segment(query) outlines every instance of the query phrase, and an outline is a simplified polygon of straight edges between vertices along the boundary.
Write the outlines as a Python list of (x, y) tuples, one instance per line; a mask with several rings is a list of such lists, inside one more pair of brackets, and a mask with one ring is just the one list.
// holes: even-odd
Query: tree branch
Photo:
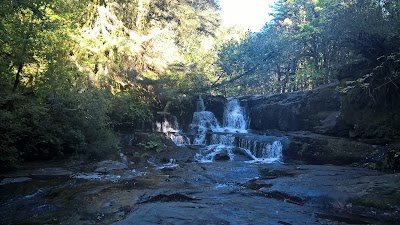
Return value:
[[(221, 83), (217, 84), (215, 83), (221, 78), (217, 78), (219, 79), (211, 85), (210, 89), (212, 89), (220, 87), (232, 82), (233, 82), (237, 80), (254, 72), (262, 63), (259, 63), (257, 64), (248, 70), (241, 74), (231, 79)], [(264, 62), (268, 59), (271, 58), (271, 57), (274, 53), (274, 51), (272, 51), (267, 54), (267, 56), (260, 62)]]
[(225, 85), (239, 79), (244, 76), (248, 75), (254, 72), (260, 64), (258, 64), (256, 65), (249, 70), (229, 80), (218, 84), (214, 84), (209, 88), (212, 89), (217, 88)]

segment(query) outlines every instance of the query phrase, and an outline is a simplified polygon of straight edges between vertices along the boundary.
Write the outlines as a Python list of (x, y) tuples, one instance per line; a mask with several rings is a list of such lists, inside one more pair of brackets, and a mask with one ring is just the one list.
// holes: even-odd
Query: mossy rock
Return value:
[(346, 139), (323, 136), (301, 136), (291, 137), (291, 142), (289, 148), (285, 150), (284, 154), (285, 160), (300, 160), (308, 164), (327, 164), (340, 165), (363, 164), (372, 161), (372, 159), (377, 153), (377, 149), (372, 145), (367, 144)]

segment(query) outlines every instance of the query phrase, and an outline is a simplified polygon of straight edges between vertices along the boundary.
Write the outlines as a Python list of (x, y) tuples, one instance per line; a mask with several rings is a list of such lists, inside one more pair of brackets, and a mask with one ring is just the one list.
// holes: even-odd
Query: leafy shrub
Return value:
[(122, 91), (118, 93), (111, 97), (111, 104), (109, 114), (111, 121), (114, 126), (124, 125), (129, 125), (133, 127), (138, 128), (141, 123), (146, 122), (150, 122), (152, 119), (151, 106), (142, 99), (140, 97), (139, 93), (133, 90), (128, 90), (126, 91)]
[(155, 151), (158, 153), (162, 151), (164, 145), (160, 136), (156, 134), (152, 134), (148, 136), (145, 139), (138, 143), (138, 145), (146, 150), (150, 150)]
[(64, 152), (77, 154), (82, 153), (94, 156), (99, 156), (116, 151), (117, 149), (118, 138), (111, 128), (111, 122), (107, 114), (111, 105), (107, 95), (99, 90), (93, 89), (81, 93), (73, 91), (63, 91), (49, 95), (48, 100), (51, 105), (51, 115), (58, 127), (55, 128), (61, 140)]
[(14, 167), (23, 160), (38, 160), (49, 159), (66, 155), (75, 155), (82, 154), (93, 157), (100, 157), (118, 150), (118, 138), (112, 129), (110, 120), (107, 114), (110, 108), (109, 98), (102, 91), (94, 89), (82, 92), (72, 89), (64, 89), (52, 90), (50, 93), (36, 91), (38, 92), (27, 95), (8, 92), (4, 89), (0, 91), (0, 167), (3, 169)]

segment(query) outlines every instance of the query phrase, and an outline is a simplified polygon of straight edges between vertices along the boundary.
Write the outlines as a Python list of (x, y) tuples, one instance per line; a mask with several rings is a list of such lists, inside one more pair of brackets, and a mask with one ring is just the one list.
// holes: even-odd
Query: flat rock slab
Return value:
[(25, 177), (17, 177), (13, 178), (5, 178), (1, 180), (0, 185), (4, 185), (14, 183), (19, 183), (31, 180), (33, 178)]
[(93, 172), (102, 173), (106, 173), (115, 170), (124, 170), (128, 169), (128, 166), (125, 164), (117, 161), (107, 160), (106, 161), (102, 161), (97, 164), (97, 168), (93, 170), (95, 171)]
[[(116, 181), (110, 180), (99, 182), (93, 180), (75, 179), (71, 176), (65, 179), (33, 179), (28, 182), (0, 185), (0, 196), (3, 202), (0, 206), (0, 224), (90, 224), (179, 224), (216, 224), (220, 225), (251, 224), (257, 225), (272, 224), (319, 224), (323, 225), (354, 224), (397, 224), (400, 219), (400, 174), (386, 173), (366, 169), (338, 166), (322, 165), (259, 164), (240, 161), (223, 161), (211, 163), (180, 163), (177, 169), (165, 171), (160, 169), (156, 165), (139, 168), (146, 173), (128, 180), (121, 179)], [(100, 176), (112, 176), (124, 171), (113, 171)]]
[(44, 179), (48, 178), (61, 177), (68, 177), (72, 175), (73, 173), (70, 171), (63, 168), (53, 167), (55, 168), (46, 168), (35, 170), (30, 172), (30, 177), (38, 178), (42, 178)]

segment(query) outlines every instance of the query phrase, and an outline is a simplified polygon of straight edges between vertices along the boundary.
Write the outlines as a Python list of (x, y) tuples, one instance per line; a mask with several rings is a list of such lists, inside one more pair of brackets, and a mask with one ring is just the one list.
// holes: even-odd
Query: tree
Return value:
[[(231, 62), (239, 60), (244, 65), (249, 65), (263, 58), (259, 56), (274, 52), (273, 57), (270, 57), (259, 65), (257, 70), (247, 76), (243, 77), (243, 81), (248, 78), (247, 83), (252, 83), (252, 85), (247, 85), (243, 88), (248, 93), (280, 93), (299, 90), (309, 89), (322, 84), (330, 82), (335, 79), (334, 72), (335, 68), (334, 66), (336, 46), (335, 40), (331, 39), (331, 35), (326, 27), (335, 13), (335, 1), (282, 0), (276, 3), (272, 21), (266, 24), (261, 32), (248, 35), (247, 40), (233, 44), (226, 48), (225, 52), (220, 59), (221, 62)], [(229, 73), (233, 73), (234, 69), (237, 74), (244, 70), (233, 66), (226, 66), (222, 65), (222, 69)], [(241, 57), (235, 57), (236, 53), (232, 54), (228, 52), (243, 52)]]
[[(22, 160), (45, 159), (67, 155), (85, 155), (93, 157), (101, 156), (118, 151), (118, 139), (114, 129), (127, 125), (136, 129), (152, 120), (153, 111), (167, 95), (166, 102), (174, 99), (173, 93), (184, 93), (195, 92), (200, 81), (209, 82), (214, 72), (214, 67), (209, 65), (214, 61), (216, 54), (204, 47), (213, 45), (216, 39), (216, 32), (219, 25), (218, 6), (212, 0), (194, 1), (177, 0), (169, 1), (163, 0), (111, 1), (35, 0), (31, 1), (20, 0), (4, 2), (0, 11), (0, 167), (9, 167)], [(177, 80), (167, 85), (162, 84), (164, 80)], [(183, 84), (176, 89), (175, 83)]]
[(217, 7), (213, 1), (203, 1), (197, 2), (189, 1), (141, 0), (128, 2), (124, 1), (94, 2), (87, 7), (87, 22), (81, 26), (80, 47), (74, 51), (74, 58), (80, 69), (89, 75), (89, 80), (101, 86), (106, 86), (117, 91), (122, 87), (135, 85), (136, 81), (144, 78), (157, 79), (166, 72), (169, 65), (176, 62), (191, 64), (196, 63), (203, 54), (203, 40), (213, 36), (214, 31), (219, 25)]
[[(342, 34), (337, 38), (341, 44), (340, 49), (345, 58), (347, 65), (343, 66), (342, 73), (338, 74), (340, 78), (345, 80), (347, 85), (342, 91), (346, 92), (354, 88), (364, 90), (364, 95), (370, 100), (368, 105), (372, 105), (383, 108), (392, 107), (396, 104), (400, 89), (399, 66), (400, 43), (399, 39), (400, 35), (400, 9), (398, 3), (390, 1), (361, 0), (354, 2), (349, 1), (341, 5), (342, 9), (332, 22), (333, 32)], [(354, 72), (350, 76), (345, 70)]]

